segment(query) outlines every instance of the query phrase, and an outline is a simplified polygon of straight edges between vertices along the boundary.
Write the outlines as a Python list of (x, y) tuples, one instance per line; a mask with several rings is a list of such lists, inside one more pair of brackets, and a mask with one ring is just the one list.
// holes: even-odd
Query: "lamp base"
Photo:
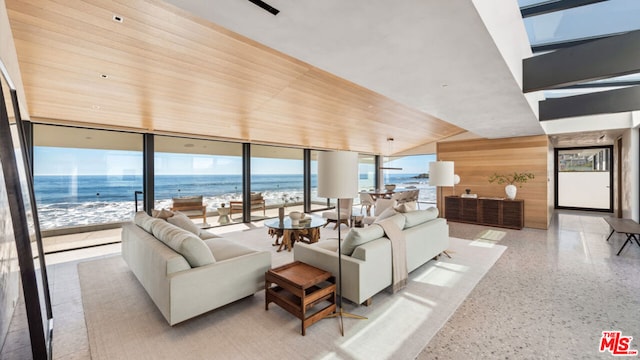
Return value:
[(344, 332), (343, 317), (356, 319), (361, 320), (367, 320), (367, 318), (363, 316), (358, 315), (349, 313), (343, 311), (342, 305), (341, 304), (337, 311), (336, 312), (332, 314), (330, 314), (326, 316), (327, 318), (338, 317), (340, 318), (340, 327), (341, 335), (344, 336)]

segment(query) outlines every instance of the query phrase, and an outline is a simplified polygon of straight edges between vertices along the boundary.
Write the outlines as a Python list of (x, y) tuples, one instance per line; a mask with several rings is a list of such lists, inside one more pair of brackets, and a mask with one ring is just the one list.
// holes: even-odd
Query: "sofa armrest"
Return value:
[[(391, 269), (390, 242), (385, 237), (360, 246), (364, 249), (353, 251), (358, 257), (341, 255), (342, 267), (343, 296), (354, 303), (361, 304), (375, 294), (391, 284)], [(339, 292), (338, 265), (338, 253), (313, 244), (297, 243), (294, 249), (294, 259), (330, 272), (336, 277), (337, 287)], [(378, 242), (380, 244), (372, 244)]]
[(271, 268), (271, 253), (266, 251), (256, 251), (256, 252), (217, 262), (209, 265), (199, 267), (169, 275), (171, 300), (171, 317), (170, 324), (173, 325), (197, 315), (211, 310), (250, 295), (264, 288), (264, 276), (266, 271)]

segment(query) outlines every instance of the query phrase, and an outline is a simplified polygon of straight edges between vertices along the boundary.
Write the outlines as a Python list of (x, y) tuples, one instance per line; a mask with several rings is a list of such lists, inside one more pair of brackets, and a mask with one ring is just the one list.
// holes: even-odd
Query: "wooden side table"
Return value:
[[(306, 328), (336, 311), (335, 277), (329, 272), (298, 261), (291, 263), (269, 270), (265, 274), (265, 310), (268, 310), (269, 303), (273, 302), (292, 314), (302, 321), (301, 332), (304, 337)], [(306, 311), (323, 302), (328, 302), (328, 305), (314, 313), (308, 315)]]

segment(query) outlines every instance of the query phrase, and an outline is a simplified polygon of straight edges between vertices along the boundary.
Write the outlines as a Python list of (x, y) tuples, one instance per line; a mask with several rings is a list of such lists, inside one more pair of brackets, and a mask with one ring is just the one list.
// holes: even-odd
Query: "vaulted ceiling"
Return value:
[(394, 137), (394, 153), (469, 132), (489, 138), (543, 134), (529, 100), (522, 94), (519, 63), (523, 56), (522, 49), (512, 44), (528, 46), (515, 1), (405, 1), (390, 7), (388, 2), (359, 0), (310, 2), (281, 0), (272, 3), (282, 11), (275, 17), (247, 1), (132, 1), (83, 0), (79, 1), (5, 0), (28, 108), (31, 121), (192, 136), (331, 149), (343, 149), (380, 154), (388, 152), (387, 137)]

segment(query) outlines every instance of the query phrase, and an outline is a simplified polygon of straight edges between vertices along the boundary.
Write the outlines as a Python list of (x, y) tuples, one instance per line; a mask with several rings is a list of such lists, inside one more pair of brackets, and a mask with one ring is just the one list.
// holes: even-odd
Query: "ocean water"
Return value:
[[(142, 176), (34, 176), (34, 186), (41, 228), (44, 230), (62, 227), (105, 223), (130, 220), (135, 211), (134, 193), (142, 190)], [(203, 195), (205, 203), (213, 210), (222, 203), (227, 203), (232, 200), (240, 200), (242, 189), (242, 175), (160, 175), (155, 177), (155, 208), (171, 208), (171, 198), (178, 196)], [(303, 175), (253, 175), (251, 181), (252, 191), (262, 192), (267, 205), (287, 203), (301, 203), (303, 199)], [(397, 174), (386, 177), (386, 183), (394, 183), (400, 188), (411, 185), (420, 189), (420, 201), (435, 201), (435, 188), (429, 186), (426, 179), (415, 178), (416, 174)], [(361, 189), (369, 189), (372, 181), (360, 178)], [(312, 188), (317, 188), (317, 178), (312, 176)], [(142, 209), (142, 195), (138, 195), (138, 207)], [(312, 199), (317, 199), (315, 190), (312, 194)]]

